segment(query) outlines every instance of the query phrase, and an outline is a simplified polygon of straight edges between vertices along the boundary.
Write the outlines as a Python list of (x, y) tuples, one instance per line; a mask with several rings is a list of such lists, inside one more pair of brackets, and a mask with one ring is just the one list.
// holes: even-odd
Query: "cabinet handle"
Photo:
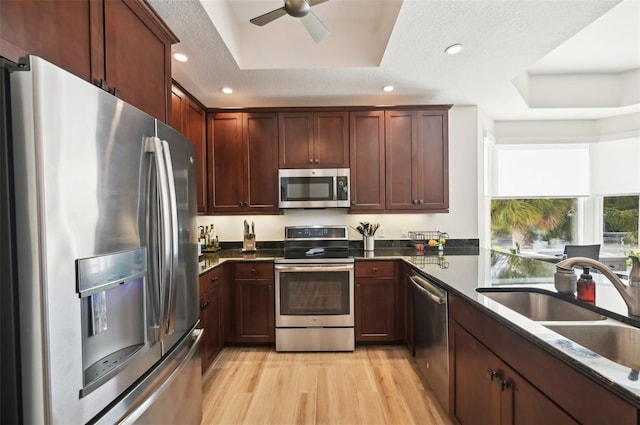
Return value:
[(313, 163), (313, 159), (310, 158), (309, 161), (309, 163)]
[(489, 377), (489, 378), (492, 382), (497, 375), (497, 371), (494, 370), (490, 368), (487, 369), (487, 370)]
[(377, 272), (378, 270), (378, 268), (377, 267), (373, 267), (372, 270), (373, 272)]
[(319, 159), (315, 159), (315, 163), (318, 164), (319, 164)]
[(210, 301), (206, 301), (205, 303), (201, 304), (200, 305), (200, 309), (202, 310), (207, 309), (208, 305), (209, 307)]
[(358, 282), (358, 284), (356, 284), (356, 287), (360, 287), (361, 286)]
[(256, 270), (254, 267), (252, 270), (251, 268), (251, 273), (255, 273), (256, 271)]
[(424, 204), (424, 202), (421, 198), (418, 202), (420, 204)]
[(211, 280), (212, 283), (218, 280), (218, 279), (217, 275), (216, 277), (212, 277)]
[(270, 284), (269, 283), (268, 288), (272, 288), (274, 286)]
[(510, 384), (508, 380), (501, 378), (500, 383), (501, 387), (501, 391), (504, 391), (509, 388)]
[(413, 199), (415, 200), (412, 200), (412, 203), (415, 204), (417, 203), (417, 200)]

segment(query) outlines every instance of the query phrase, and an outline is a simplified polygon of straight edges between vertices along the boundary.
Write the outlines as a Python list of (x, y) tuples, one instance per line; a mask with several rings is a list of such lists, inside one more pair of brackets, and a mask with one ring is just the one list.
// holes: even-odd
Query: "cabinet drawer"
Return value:
[(395, 277), (395, 261), (358, 261), (355, 265), (355, 278), (362, 277), (372, 278), (379, 277)]
[(244, 262), (240, 263), (235, 263), (235, 279), (273, 279), (274, 277), (273, 263), (267, 262)]
[(199, 276), (199, 294), (202, 295), (212, 287), (214, 283), (221, 281), (222, 271), (222, 267), (216, 267)]

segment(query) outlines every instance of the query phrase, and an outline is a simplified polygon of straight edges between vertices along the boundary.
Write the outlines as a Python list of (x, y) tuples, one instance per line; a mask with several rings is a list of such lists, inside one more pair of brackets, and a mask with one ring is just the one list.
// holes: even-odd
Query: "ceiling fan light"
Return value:
[(445, 53), (449, 54), (450, 55), (455, 55), (459, 53), (463, 50), (463, 45), (461, 44), (453, 44), (445, 49)]
[(185, 54), (181, 53), (174, 53), (173, 55), (174, 59), (180, 62), (186, 62), (188, 61), (188, 57)]
[(390, 85), (386, 85), (388, 86), (385, 86), (381, 89), (385, 92), (392, 92), (394, 90), (394, 86)]
[(225, 94), (231, 94), (233, 93), (233, 89), (229, 87), (224, 87), (220, 90)]

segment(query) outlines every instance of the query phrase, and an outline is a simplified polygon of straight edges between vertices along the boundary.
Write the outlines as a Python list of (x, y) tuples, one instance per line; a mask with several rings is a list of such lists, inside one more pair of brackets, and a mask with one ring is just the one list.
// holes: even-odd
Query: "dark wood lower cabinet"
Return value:
[(356, 342), (387, 342), (402, 341), (404, 337), (404, 315), (405, 295), (403, 290), (404, 286), (400, 281), (396, 272), (398, 263), (393, 260), (367, 260), (355, 262), (355, 324)]
[(200, 276), (199, 280), (200, 288), (200, 327), (204, 329), (201, 356), (202, 372), (204, 373), (214, 360), (223, 347), (222, 321), (223, 317), (222, 312), (222, 269), (214, 269)]
[(450, 397), (449, 414), (459, 424), (620, 424), (639, 425), (639, 410), (612, 392), (605, 386), (591, 379), (487, 314), (479, 308), (450, 292), (449, 297)]
[(391, 341), (395, 340), (395, 284), (394, 279), (387, 278), (383, 279), (361, 278), (356, 280), (355, 289), (355, 322), (356, 340), (360, 342), (369, 341)]
[(470, 334), (454, 321), (450, 321), (450, 330), (452, 353), (453, 381), (452, 416), (461, 424), (491, 425), (502, 424), (578, 424), (575, 420), (552, 401), (528, 382)]
[(241, 262), (234, 265), (235, 278), (233, 284), (235, 314), (233, 315), (234, 321), (234, 338), (227, 338), (231, 342), (242, 343), (275, 344), (275, 296), (273, 262)]

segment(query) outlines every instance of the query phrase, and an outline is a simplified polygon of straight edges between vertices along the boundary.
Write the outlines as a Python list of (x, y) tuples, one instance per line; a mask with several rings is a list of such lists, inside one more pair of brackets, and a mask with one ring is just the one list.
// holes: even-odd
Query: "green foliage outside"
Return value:
[(624, 245), (638, 246), (638, 216), (640, 196), (620, 196), (618, 197), (604, 197), (604, 232), (623, 232), (627, 234), (624, 237)]
[(517, 243), (522, 246), (530, 245), (537, 239), (548, 240), (557, 239), (572, 241), (572, 218), (574, 209), (574, 199), (493, 199), (491, 206), (491, 226), (493, 235), (512, 235), (513, 246)]

